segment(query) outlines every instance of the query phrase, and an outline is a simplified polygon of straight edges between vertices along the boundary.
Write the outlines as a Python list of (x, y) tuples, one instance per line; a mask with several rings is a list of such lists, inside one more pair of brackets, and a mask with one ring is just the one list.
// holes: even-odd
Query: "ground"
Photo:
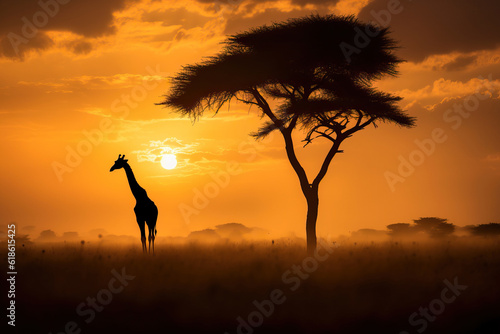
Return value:
[(158, 244), (154, 256), (141, 254), (140, 243), (131, 245), (107, 245), (98, 243), (36, 244), (17, 248), (16, 327), (24, 333), (142, 333), (154, 332), (175, 333), (420, 333), (500, 333), (500, 241), (485, 239), (434, 240), (429, 243), (393, 240), (385, 242), (324, 241), (315, 257), (307, 258), (305, 245), (282, 241), (276, 242), (172, 245)]

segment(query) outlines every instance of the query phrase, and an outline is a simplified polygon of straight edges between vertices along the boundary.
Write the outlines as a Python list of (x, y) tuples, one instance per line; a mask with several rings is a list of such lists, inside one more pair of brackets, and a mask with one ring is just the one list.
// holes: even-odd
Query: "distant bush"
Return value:
[(252, 229), (245, 226), (245, 225), (238, 223), (229, 223), (225, 224), (217, 225), (215, 231), (219, 236), (231, 239), (232, 240), (238, 240), (244, 238), (244, 236), (252, 231)]
[(432, 237), (442, 237), (450, 235), (454, 232), (455, 228), (453, 224), (447, 222), (447, 219), (440, 218), (436, 217), (422, 217), (414, 221), (416, 231), (422, 231), (426, 233)]
[(187, 238), (188, 241), (201, 242), (213, 242), (220, 241), (221, 237), (220, 236), (215, 230), (211, 229), (206, 229), (198, 231), (194, 231), (189, 234)]
[(415, 220), (413, 225), (406, 223), (399, 223), (387, 225), (388, 230), (390, 235), (399, 237), (416, 235), (420, 233), (422, 234), (426, 234), (431, 237), (439, 238), (451, 235), (455, 230), (455, 225), (448, 223), (447, 219), (440, 218), (436, 217), (422, 217)]
[(362, 241), (362, 240), (369, 241), (381, 241), (387, 238), (388, 234), (387, 231), (371, 229), (365, 228), (366, 229), (361, 229), (352, 233), (352, 238)]
[(486, 224), (481, 224), (473, 226), (468, 227), (469, 231), (474, 235), (479, 236), (500, 236), (500, 224), (498, 223), (490, 223)]
[(27, 245), (32, 245), (33, 243), (30, 239), (29, 235), (25, 234), (27, 235), (20, 235), (16, 236), (16, 244), (24, 246)]
[(393, 236), (400, 236), (409, 235), (415, 233), (414, 229), (407, 223), (397, 223), (388, 225), (387, 226), (390, 232), (388, 233)]
[(38, 241), (55, 241), (57, 238), (55, 232), (49, 229), (50, 230), (43, 230), (40, 234), (40, 236), (35, 240)]

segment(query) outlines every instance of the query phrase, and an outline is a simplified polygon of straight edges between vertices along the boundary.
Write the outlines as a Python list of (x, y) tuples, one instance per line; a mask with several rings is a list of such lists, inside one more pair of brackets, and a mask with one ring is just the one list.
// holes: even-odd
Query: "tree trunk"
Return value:
[(285, 141), (285, 145), (288, 158), (298, 177), (300, 182), (301, 189), (306, 199), (308, 210), (307, 209), (306, 228), (307, 251), (309, 255), (313, 255), (317, 245), (316, 226), (318, 215), (319, 197), (318, 192), (319, 188), (319, 184), (325, 173), (328, 165), (336, 151), (337, 146), (334, 146), (330, 151), (324, 163), (320, 173), (322, 174), (316, 178), (312, 185), (310, 184), (304, 169), (299, 162), (295, 154), (293, 143), (290, 130), (286, 131), (282, 131)]
[(318, 193), (318, 189), (311, 188), (307, 193), (304, 193), (307, 203), (306, 233), (307, 243), (307, 253), (312, 256), (315, 250), (317, 246), (316, 227), (317, 220), (318, 216), (319, 198)]

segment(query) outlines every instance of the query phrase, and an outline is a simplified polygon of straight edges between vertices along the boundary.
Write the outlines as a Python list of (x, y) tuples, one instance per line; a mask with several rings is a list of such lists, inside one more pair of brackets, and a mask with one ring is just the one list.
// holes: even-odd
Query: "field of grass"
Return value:
[(157, 245), (155, 257), (141, 254), (140, 244), (115, 246), (94, 244), (38, 244), (17, 248), (16, 329), (26, 333), (247, 333), (500, 333), (500, 241), (480, 239), (456, 239), (429, 243), (413, 242), (355, 243), (351, 241), (319, 248), (316, 258), (307, 258), (303, 245), (278, 242), (204, 245)]

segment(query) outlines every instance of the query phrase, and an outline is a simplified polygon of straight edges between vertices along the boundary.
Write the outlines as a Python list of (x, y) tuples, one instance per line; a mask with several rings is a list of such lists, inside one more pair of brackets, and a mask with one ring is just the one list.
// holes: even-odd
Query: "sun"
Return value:
[(162, 157), (161, 162), (161, 166), (165, 169), (169, 170), (174, 169), (177, 165), (177, 160), (175, 155), (173, 154), (164, 154)]

